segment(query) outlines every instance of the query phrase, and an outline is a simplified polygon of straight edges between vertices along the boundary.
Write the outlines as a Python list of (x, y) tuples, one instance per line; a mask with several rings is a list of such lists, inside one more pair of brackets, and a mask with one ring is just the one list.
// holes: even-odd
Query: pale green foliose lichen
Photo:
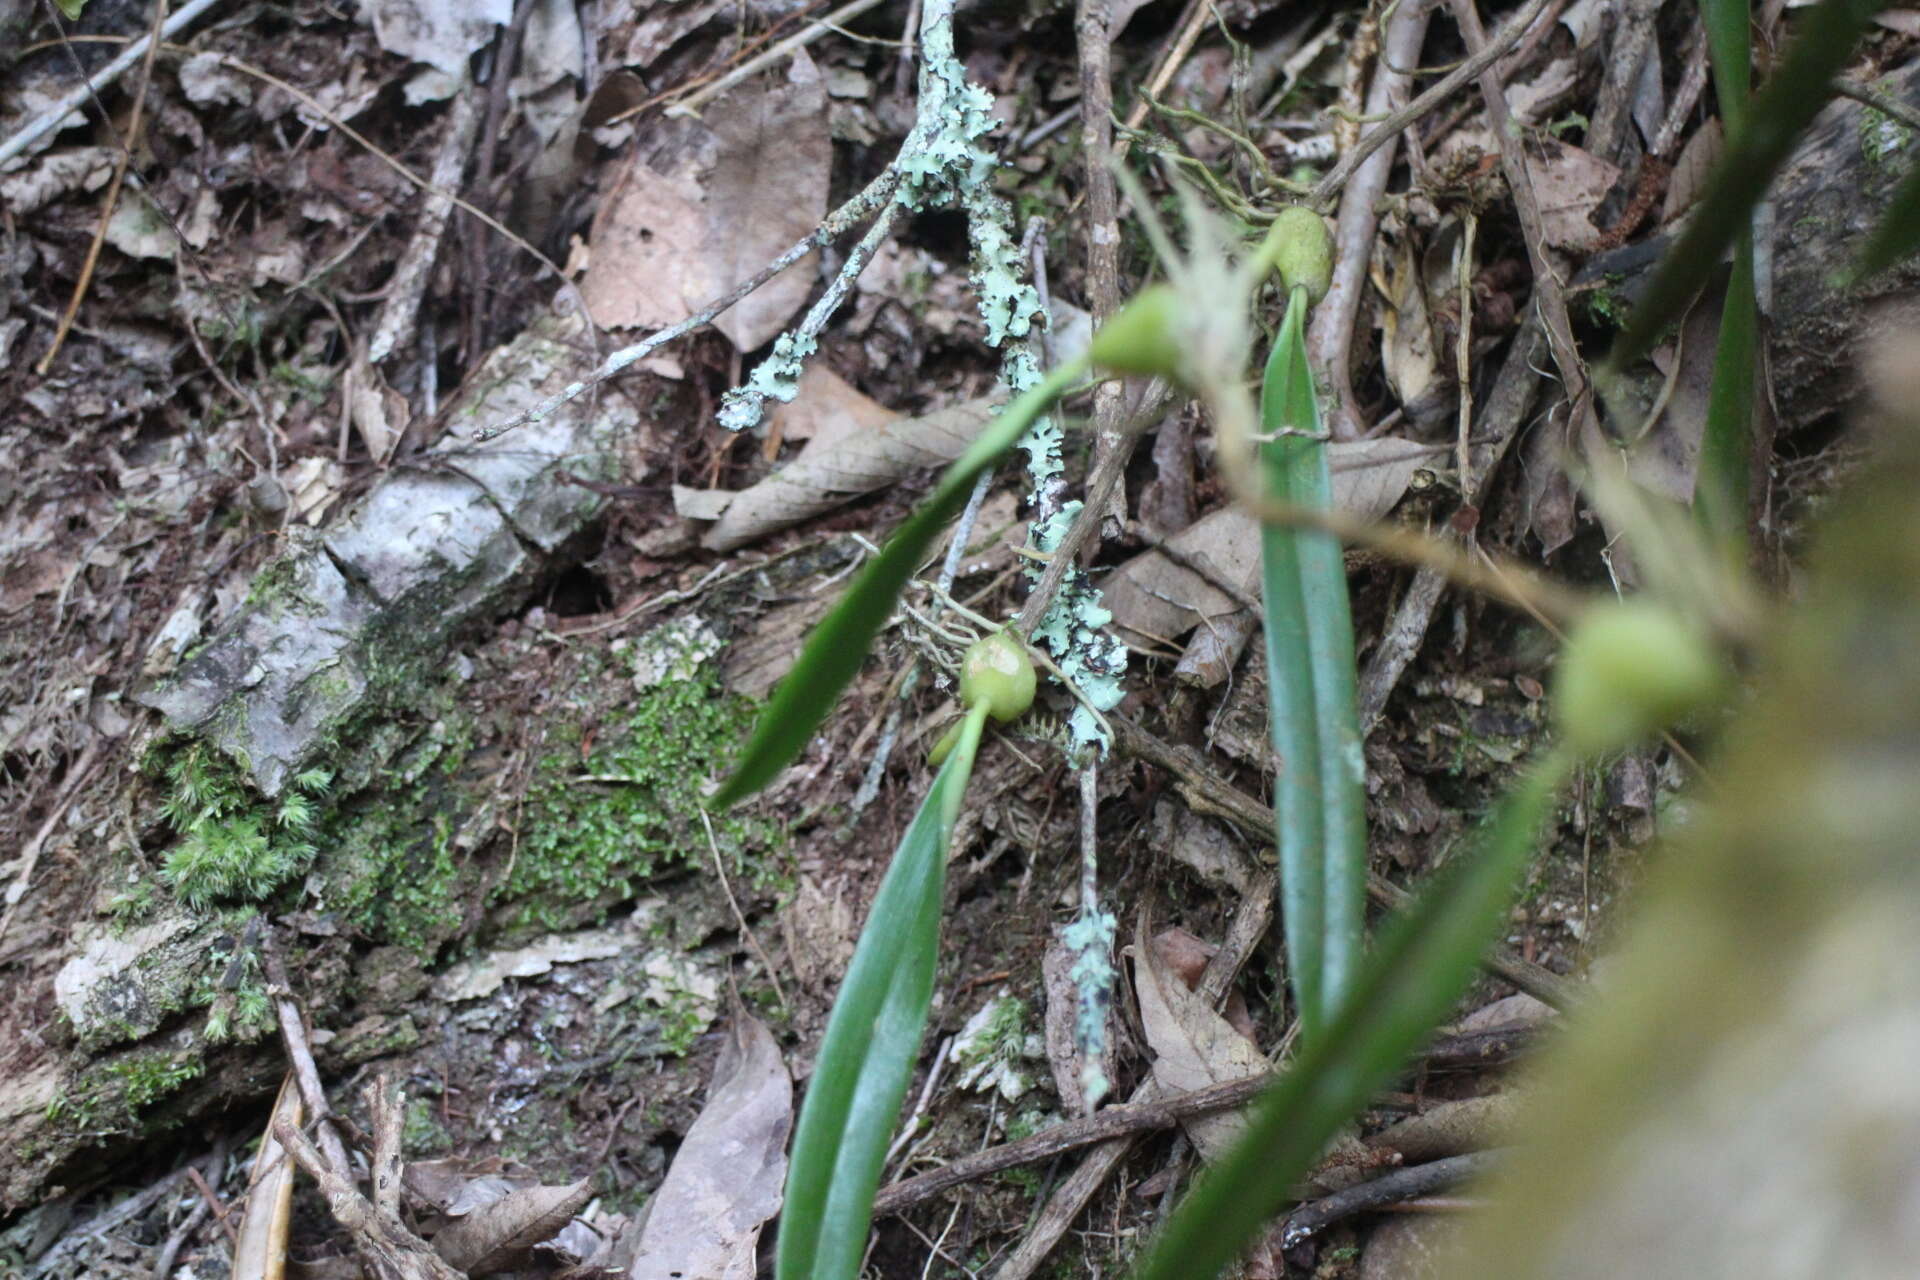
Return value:
[[(1076, 568), (1062, 583), (1052, 604), (1034, 631), (1033, 639), (1046, 645), (1062, 668), (1100, 712), (1117, 706), (1124, 695), (1125, 645), (1104, 629), (1113, 619), (1097, 591)], [(1074, 500), (1032, 526), (1033, 543), (1044, 552), (1058, 547), (1083, 505)], [(1067, 721), (1074, 746), (1107, 746), (1105, 735), (1091, 709), (1077, 701)], [(1029, 569), (1029, 577), (1039, 578), (1039, 571)]]
[(1062, 932), (1062, 943), (1076, 956), (1070, 974), (1077, 991), (1075, 1030), (1076, 1050), (1082, 1058), (1080, 1081), (1086, 1107), (1093, 1108), (1109, 1091), (1111, 1086), (1104, 1070), (1107, 1025), (1117, 975), (1111, 958), (1118, 925), (1113, 913), (1096, 908), (1086, 911)]
[(808, 335), (790, 333), (779, 336), (771, 354), (756, 367), (746, 384), (725, 394), (717, 417), (721, 426), (735, 432), (753, 428), (760, 420), (764, 403), (768, 398), (789, 404), (797, 395), (805, 361), (817, 348), (817, 341)]

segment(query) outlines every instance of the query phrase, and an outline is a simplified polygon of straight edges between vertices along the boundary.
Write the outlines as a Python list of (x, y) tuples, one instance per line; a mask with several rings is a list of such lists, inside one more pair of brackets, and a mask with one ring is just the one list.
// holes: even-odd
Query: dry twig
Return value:
[(311, 1141), (293, 1125), (280, 1121), (273, 1127), (274, 1136), (293, 1156), (297, 1163), (318, 1183), (336, 1221), (349, 1232), (369, 1268), (384, 1280), (464, 1280), (461, 1276), (398, 1219), (374, 1207), (347, 1178), (338, 1175)]

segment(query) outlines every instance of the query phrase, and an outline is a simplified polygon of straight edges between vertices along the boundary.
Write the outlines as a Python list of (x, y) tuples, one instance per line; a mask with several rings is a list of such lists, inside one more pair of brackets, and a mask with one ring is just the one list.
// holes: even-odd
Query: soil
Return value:
[[(772, 344), (772, 333), (698, 330), (519, 437), (479, 436), (657, 322), (599, 329), (578, 311), (632, 166), (725, 187), (702, 133), (664, 108), (826, 11), (786, 2), (581, 9), (572, 42), (548, 29), (570, 5), (523, 3), (452, 61), (476, 74), (477, 130), (443, 182), (515, 235), (455, 212), (391, 359), (367, 355), (429, 201), (392, 166), (435, 175), (456, 110), (383, 18), (304, 0), (214, 11), (0, 178), (0, 755), (0, 1148), (0, 1268), (38, 1276), (150, 1270), (195, 1203), (179, 1173), (189, 1162), (223, 1204), (237, 1197), (288, 1063), (273, 1000), (291, 992), (334, 1106), (371, 1133), (363, 1087), (381, 1074), (405, 1093), (403, 1153), (467, 1182), (500, 1175), (592, 1189), (582, 1220), (613, 1241), (641, 1215), (704, 1106), (730, 1020), (763, 1020), (802, 1088), (866, 906), (933, 773), (922, 761), (953, 707), (938, 671), (895, 696), (925, 637), (889, 629), (837, 712), (771, 790), (708, 825), (701, 802), (850, 569), (923, 495), (939, 459), (913, 459), (831, 510), (719, 554), (702, 545), (701, 495), (747, 489), (809, 446), (797, 413), (760, 437), (722, 432), (714, 410)], [(1529, 403), (1466, 493), (1452, 459), (1461, 306), (1447, 257), (1469, 210), (1477, 225), (1468, 390), (1485, 406), (1533, 299), (1521, 222), (1480, 137), (1479, 97), (1467, 93), (1422, 124), (1420, 165), (1397, 160), (1349, 377), (1367, 423), (1438, 449), (1382, 513), (1411, 530), (1452, 526), (1580, 586), (1609, 582), (1611, 530), (1573, 499), (1554, 517), (1556, 380), (1528, 378)], [(1082, 816), (1056, 689), (1024, 725), (988, 741), (956, 837), (934, 1014), (913, 1088), (915, 1131), (890, 1181), (1042, 1127), (1073, 1111), (1045, 1045), (1062, 996), (1044, 969), (1079, 900)], [(1552, 639), (1528, 616), (1451, 591), (1422, 623), (1365, 748), (1374, 870), (1407, 887), (1439, 865), (1545, 740)], [(924, 414), (991, 391), (1001, 367), (973, 307), (961, 214), (911, 216), (823, 336), (817, 363), (888, 416)], [(977, 5), (959, 18), (966, 69), (999, 97), (1000, 193), (1038, 235), (1053, 298), (1089, 308), (1079, 124), (1056, 122), (1080, 97), (1070, 6)], [(1273, 855), (1158, 766), (1117, 750), (1098, 769), (1099, 888), (1130, 946), (1140, 917), (1222, 946)], [(1781, 440), (1760, 462), (1759, 561), (1785, 579), (1802, 524), (1855, 458), (1831, 355), (1909, 304), (1906, 275), (1843, 297), (1810, 268), (1835, 252), (1811, 213), (1779, 276), (1797, 292), (1776, 323)], [(1231, 123), (1282, 173), (1313, 162), (1303, 140), (1370, 70), (1372, 16), (1234, 0), (1182, 61), (1164, 97)], [(1505, 950), (1556, 975), (1583, 976), (1648, 845), (1674, 821), (1688, 764), (1665, 744), (1584, 773), (1530, 870)], [(909, 6), (885, 2), (807, 45), (817, 90), (784, 61), (729, 93), (816, 95), (818, 175), (768, 177), (810, 222), (883, 170), (913, 119), (912, 79), (894, 48)], [(1174, 680), (1180, 636), (1136, 637), (1121, 714), (1255, 798), (1272, 790), (1264, 671), (1256, 643), (1211, 687)], [(871, 1275), (991, 1274), (1078, 1158), (978, 1181), (877, 1225)], [(1176, 412), (1136, 454), (1123, 480), (1127, 516), (1086, 557), (1096, 583), (1227, 501), (1204, 425)], [(153, 19), (146, 6), (88, 0), (77, 22), (1, 5), (0, 137), (13, 132)], [(1052, 1251), (1046, 1275), (1122, 1268), (1192, 1165), (1185, 1137), (1147, 1135)], [(1583, 143), (1603, 89), (1608, 3), (1582, 2), (1585, 25), (1547, 24), (1506, 73), (1536, 97), (1530, 136)], [(1005, 469), (953, 590), (980, 613), (1011, 617), (1024, 597), (1022, 484)], [(1609, 156), (1622, 185), (1578, 188), (1574, 167), (1542, 169), (1593, 222), (1553, 250), (1567, 277), (1630, 295), (1633, 271), (1600, 236), (1646, 149), (1636, 133)], [(1869, 108), (1843, 101), (1793, 175), (1792, 209), (1864, 172), (1862, 208), (1890, 189)], [(1356, 551), (1347, 562), (1362, 668), (1374, 665), (1415, 578), (1407, 566)], [(1274, 1050), (1291, 1026), (1278, 928), (1256, 939), (1232, 990), (1259, 1048)], [(1169, 2), (1133, 12), (1112, 50), (1122, 112), (1185, 20)], [(1702, 411), (1685, 376), (1658, 433), (1648, 483), (1690, 487)], [(1500, 1089), (1499, 1071), (1413, 1072), (1367, 1121)], [(1159, 133), (1257, 204), (1255, 169), (1218, 131), (1162, 121)], [(937, 1062), (978, 1013), (998, 999), (1002, 1069), (969, 1086)], [(310, 1188), (298, 1200), (291, 1256), (317, 1267), (348, 1244)], [(1147, 1033), (1123, 990), (1112, 1063), (1120, 1098), (1148, 1076)], [(207, 1216), (173, 1244), (175, 1275), (225, 1275), (228, 1240)], [(146, 87), (130, 168), (95, 268), (85, 268), (138, 84)], [(1863, 48), (1862, 67), (1910, 102), (1910, 40), (1886, 30)], [(1320, 1236), (1316, 1275), (1356, 1275), (1367, 1230), (1342, 1224)], [(1678, 92), (1691, 28), (1671, 14), (1657, 28), (1664, 90)], [(822, 251), (772, 332), (820, 292), (855, 237)], [(1118, 264), (1125, 289), (1148, 277), (1152, 250), (1129, 222)], [(713, 199), (709, 214), (751, 242), (768, 211)], [(1580, 338), (1597, 357), (1613, 330), (1603, 305), (1579, 310)], [(1651, 388), (1703, 345), (1687, 341), (1638, 373)], [(1420, 61), (1448, 64), (1463, 50), (1441, 20)], [(1516, 994), (1489, 975), (1461, 1015)], [(1078, 487), (1094, 448), (1072, 433), (1067, 471)], [(55, 348), (57, 323), (84, 277), (76, 320)], [(579, 1258), (553, 1251), (525, 1265), (551, 1274)]]

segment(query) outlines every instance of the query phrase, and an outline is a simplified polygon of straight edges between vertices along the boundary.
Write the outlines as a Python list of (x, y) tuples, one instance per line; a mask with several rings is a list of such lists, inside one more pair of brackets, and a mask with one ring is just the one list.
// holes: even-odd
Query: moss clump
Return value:
[(203, 912), (222, 902), (259, 902), (310, 864), (316, 848), (311, 840), (320, 811), (320, 800), (332, 780), (325, 770), (313, 769), (298, 774), (277, 801), (264, 800), (249, 788), (237, 770), (205, 744), (194, 742), (174, 754), (163, 767), (169, 790), (161, 811), (182, 837), (166, 855), (161, 877), (179, 900), (192, 909)]
[(326, 819), (324, 840), (329, 851), (323, 865), (325, 884), (321, 894), (325, 908), (339, 913), (357, 931), (378, 942), (390, 943), (426, 956), (460, 928), (467, 901), (460, 888), (462, 865), (456, 846), (455, 824), (475, 809), (475, 798), (461, 792), (450, 775), (464, 761), (471, 744), (471, 727), (463, 720), (443, 717), (398, 757), (379, 785), (335, 809)]
[[(576, 723), (554, 733), (556, 748), (539, 762), (525, 799), (520, 840), (509, 875), (495, 891), (496, 901), (520, 903), (516, 923), (547, 930), (579, 923), (580, 904), (596, 904), (595, 914), (636, 893), (646, 878), (681, 865), (702, 865), (708, 858), (701, 816), (704, 787), (731, 755), (751, 717), (747, 699), (717, 692), (711, 672), (703, 667), (685, 679), (671, 679), (645, 689), (598, 730), (583, 753), (584, 729)], [(774, 829), (766, 820), (716, 815), (709, 818), (723, 855), (770, 841)]]
[(1617, 330), (1624, 330), (1630, 317), (1631, 307), (1617, 291), (1624, 278), (1617, 274), (1607, 274), (1591, 289), (1579, 295), (1592, 322)]
[(1897, 171), (1913, 140), (1913, 129), (1873, 107), (1867, 107), (1862, 111), (1858, 127), (1862, 156), (1869, 166), (1883, 174)]
[(209, 1044), (254, 1042), (274, 1032), (278, 1023), (267, 990), (260, 958), (250, 930), (243, 930), (244, 941), (218, 937), (207, 951), (207, 963), (194, 984), (190, 1005), (207, 1009), (202, 1031), (203, 1038)]
[(48, 1104), (46, 1115), (49, 1122), (96, 1136), (137, 1131), (136, 1121), (143, 1110), (204, 1073), (204, 1064), (198, 1057), (159, 1050), (137, 1050), (100, 1063), (87, 1070)]

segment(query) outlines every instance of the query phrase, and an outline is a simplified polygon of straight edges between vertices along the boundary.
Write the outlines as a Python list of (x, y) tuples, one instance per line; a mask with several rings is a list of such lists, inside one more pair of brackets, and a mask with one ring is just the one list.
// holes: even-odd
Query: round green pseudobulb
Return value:
[(1268, 232), (1266, 251), (1271, 257), (1285, 288), (1290, 292), (1295, 286), (1306, 286), (1310, 302), (1317, 303), (1330, 289), (1333, 266), (1333, 245), (1324, 220), (1310, 209), (1302, 206), (1291, 206), (1280, 211)]
[(1704, 632), (1669, 609), (1643, 600), (1596, 605), (1579, 618), (1561, 655), (1555, 676), (1552, 707), (1566, 743), (1582, 756), (1595, 756), (1629, 747), (1717, 697), (1725, 686), (1727, 670)]
[(1036, 683), (1032, 661), (1018, 641), (1003, 632), (984, 637), (970, 646), (963, 659), (960, 681), (961, 704), (969, 708), (984, 702), (991, 717), (1003, 723), (1012, 720), (1025, 712), (1033, 701)]
[(1096, 333), (1088, 348), (1088, 357), (1096, 366), (1113, 372), (1165, 377), (1179, 382), (1182, 365), (1180, 337), (1183, 303), (1171, 284), (1155, 284), (1139, 292)]

